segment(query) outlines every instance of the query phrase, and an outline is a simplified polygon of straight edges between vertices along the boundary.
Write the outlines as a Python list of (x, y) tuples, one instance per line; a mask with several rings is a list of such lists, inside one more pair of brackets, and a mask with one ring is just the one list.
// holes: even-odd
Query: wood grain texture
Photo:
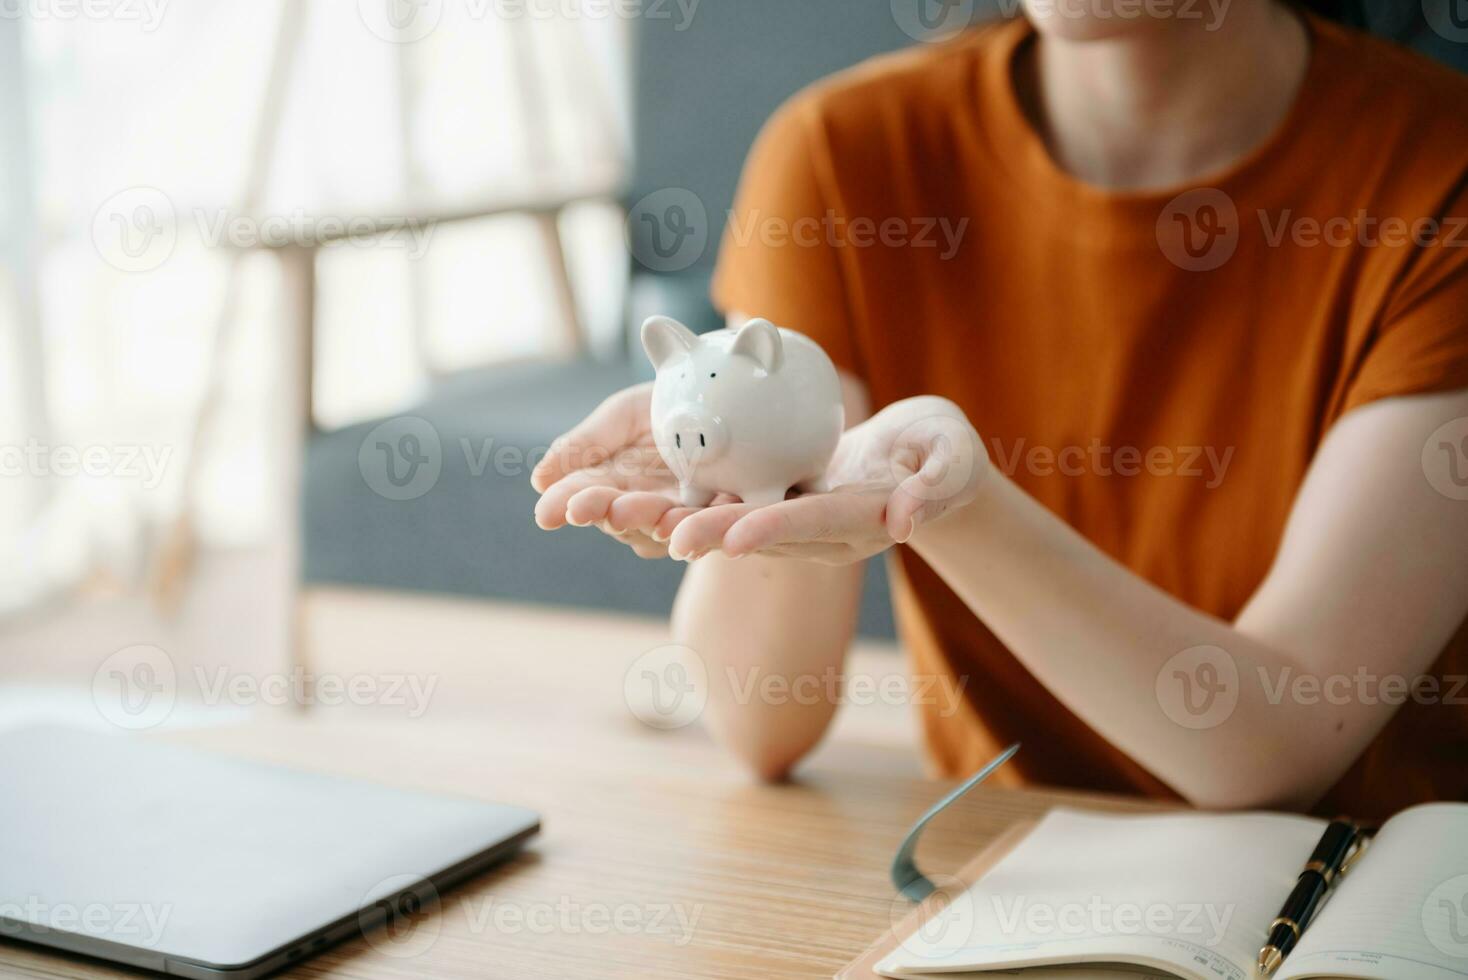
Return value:
[[(887, 864), (908, 826), (949, 784), (897, 774), (874, 758), (881, 748), (833, 738), (790, 785), (757, 785), (739, 772), (696, 725), (669, 733), (648, 728), (629, 715), (620, 689), (626, 661), (581, 647), (529, 652), (489, 637), (477, 644), (472, 679), (423, 652), (451, 704), (468, 687), (476, 694), (475, 710), (435, 710), (415, 719), (378, 709), (278, 712), (227, 727), (151, 735), (205, 750), (407, 787), (527, 805), (543, 814), (544, 832), (522, 857), (439, 896), (438, 908), (395, 931), (352, 940), (300, 963), (287, 975), (303, 977), (398, 978), (803, 978), (831, 977), (911, 910), (887, 882)], [(1057, 802), (1112, 811), (1151, 809), (1147, 803), (1077, 794), (981, 788), (930, 827), (919, 857), (926, 869), (956, 870), (1014, 823), (1034, 819)], [(0, 944), (0, 975), (39, 978), (132, 976), (136, 974), (11, 943)]]

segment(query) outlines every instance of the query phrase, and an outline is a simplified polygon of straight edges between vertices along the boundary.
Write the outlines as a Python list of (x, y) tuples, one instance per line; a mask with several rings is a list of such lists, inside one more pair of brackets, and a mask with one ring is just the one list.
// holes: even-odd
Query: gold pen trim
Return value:
[(1293, 932), (1297, 943), (1300, 941), (1302, 933), (1299, 924), (1293, 920), (1286, 917), (1276, 917), (1270, 925), (1269, 930), (1271, 933), (1278, 925), (1287, 925)]
[(1321, 875), (1324, 881), (1327, 886), (1331, 885), (1337, 872), (1325, 862), (1317, 860), (1311, 860), (1304, 868), (1305, 871), (1313, 871)]

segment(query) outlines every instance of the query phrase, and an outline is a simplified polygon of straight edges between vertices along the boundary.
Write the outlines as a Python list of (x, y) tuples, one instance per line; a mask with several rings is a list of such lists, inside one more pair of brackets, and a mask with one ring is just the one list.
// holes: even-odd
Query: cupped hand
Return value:
[[(535, 508), (535, 521), (547, 531), (567, 525), (594, 526), (631, 547), (641, 557), (654, 558), (668, 555), (668, 539), (679, 522), (697, 510), (680, 505), (678, 482), (656, 450), (650, 422), (651, 382), (613, 393), (583, 421), (555, 441), (531, 474), (532, 486), (542, 495)], [(721, 504), (736, 498), (721, 497), (714, 501)]]
[(669, 541), (673, 557), (699, 557), (715, 549), (735, 558), (750, 554), (774, 554), (836, 565), (859, 561), (909, 539), (919, 525), (930, 524), (974, 499), (989, 471), (989, 458), (978, 435), (960, 408), (946, 398), (927, 396), (898, 401), (844, 433), (823, 481), (825, 491), (802, 494), (771, 505), (730, 504), (680, 516)]

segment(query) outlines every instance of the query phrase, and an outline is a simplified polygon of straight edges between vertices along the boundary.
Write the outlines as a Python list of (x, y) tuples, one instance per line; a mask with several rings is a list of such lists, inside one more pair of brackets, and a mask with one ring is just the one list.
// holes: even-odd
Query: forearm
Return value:
[(764, 779), (780, 778), (819, 741), (834, 713), (842, 663), (855, 628), (864, 564), (830, 567), (778, 557), (750, 556), (734, 562), (715, 552), (691, 564), (678, 593), (671, 622), (675, 641), (695, 651), (707, 666), (710, 688), (707, 720), (715, 737)]
[[(909, 543), (1054, 695), (1109, 740), (1197, 804), (1214, 806), (1307, 805), (1333, 782), (1374, 733), (1326, 699), (1312, 705), (1278, 697), (1278, 684), (1263, 683), (1309, 670), (1297, 651), (1279, 650), (1235, 626), (1198, 611), (1148, 583), (1100, 551), (999, 472), (989, 472), (979, 499), (931, 526), (920, 528)], [(1176, 655), (1201, 646), (1217, 647), (1220, 652), (1204, 651), (1178, 662)]]

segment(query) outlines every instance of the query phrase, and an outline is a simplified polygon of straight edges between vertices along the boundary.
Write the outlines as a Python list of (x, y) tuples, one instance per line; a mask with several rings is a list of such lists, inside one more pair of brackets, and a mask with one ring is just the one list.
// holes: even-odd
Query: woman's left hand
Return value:
[(822, 482), (829, 490), (803, 494), (772, 505), (731, 504), (712, 507), (685, 517), (672, 532), (669, 553), (678, 558), (696, 558), (716, 549), (731, 557), (758, 554), (782, 555), (838, 566), (859, 561), (909, 539), (919, 525), (930, 523), (973, 500), (989, 471), (989, 458), (978, 435), (962, 411), (948, 399), (926, 395), (897, 402), (844, 433)]

